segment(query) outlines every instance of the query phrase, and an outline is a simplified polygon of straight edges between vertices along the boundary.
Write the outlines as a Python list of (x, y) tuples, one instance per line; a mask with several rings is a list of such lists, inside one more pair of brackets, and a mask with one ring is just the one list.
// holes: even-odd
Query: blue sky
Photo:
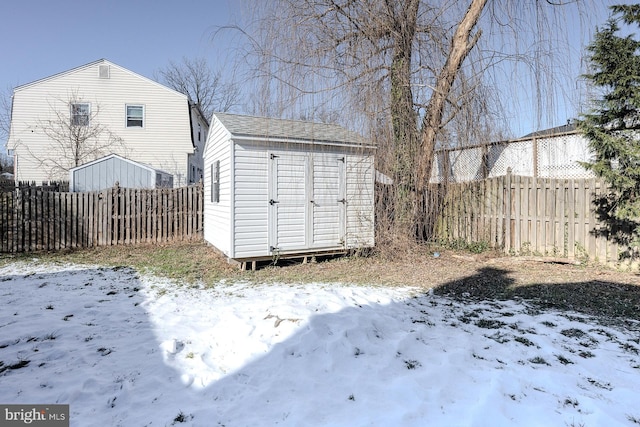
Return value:
[[(4, 0), (0, 6), (0, 15), (3, 19), (0, 28), (0, 89), (4, 90), (61, 72), (99, 59), (104, 58), (151, 79), (155, 71), (166, 66), (170, 60), (179, 61), (183, 58), (205, 57), (213, 68), (229, 69), (234, 54), (232, 37), (211, 39), (216, 27), (236, 23), (241, 19), (241, 4), (250, 4), (239, 0), (101, 0)], [(583, 103), (583, 96), (576, 96), (575, 80), (571, 75), (580, 73), (580, 63), (573, 65), (559, 92), (565, 94), (566, 99), (558, 99), (556, 117), (545, 119), (543, 125), (552, 126), (564, 124), (568, 118), (577, 115), (576, 99)], [(520, 108), (514, 109), (509, 121), (514, 124), (513, 134), (517, 136), (530, 132), (541, 123), (531, 117), (535, 101), (530, 99), (530, 87), (511, 87), (509, 95), (518, 90), (523, 94)], [(619, 2), (615, 0), (594, 0), (592, 12), (585, 23), (583, 17), (568, 17), (569, 25), (580, 29), (580, 38), (592, 33), (595, 27), (604, 23), (608, 15), (605, 5)], [(573, 46), (576, 61), (580, 61), (580, 46)]]
[(232, 0), (183, 0), (179, 1), (121, 0), (91, 1), (71, 0), (5, 0), (0, 7), (0, 14), (3, 18), (0, 27), (0, 56), (2, 63), (0, 70), (0, 88), (26, 83), (103, 58), (150, 78), (156, 70), (166, 66), (170, 60), (178, 61), (184, 56), (189, 57), (204, 56), (213, 65), (214, 58), (223, 57), (227, 53), (215, 46), (210, 37), (215, 26), (228, 24), (234, 13)]

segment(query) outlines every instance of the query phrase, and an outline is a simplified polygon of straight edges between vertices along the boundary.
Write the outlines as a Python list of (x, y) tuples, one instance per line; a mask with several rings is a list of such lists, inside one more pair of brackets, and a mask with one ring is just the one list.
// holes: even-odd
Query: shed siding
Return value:
[(312, 183), (312, 214), (313, 218), (312, 235), (312, 244), (314, 248), (330, 247), (335, 248), (343, 245), (345, 230), (345, 203), (340, 201), (345, 198), (345, 167), (344, 156), (337, 153), (313, 153)]
[(246, 143), (236, 143), (235, 148), (235, 200), (233, 225), (235, 237), (235, 257), (241, 258), (267, 255), (269, 249), (268, 234), (268, 210), (269, 206), (268, 191), (268, 161), (269, 157), (267, 151), (263, 146)]
[(271, 189), (269, 197), (278, 202), (270, 205), (270, 220), (269, 225), (271, 232), (269, 245), (275, 248), (275, 253), (304, 250), (308, 249), (307, 228), (307, 207), (309, 199), (307, 181), (308, 173), (308, 154), (303, 152), (289, 151), (274, 151), (275, 158), (271, 160), (270, 181)]
[(92, 164), (85, 167), (80, 167), (72, 171), (73, 177), (73, 187), (72, 191), (98, 191), (103, 189), (113, 187), (117, 181), (119, 186), (125, 188), (155, 188), (155, 173), (147, 168), (125, 161), (122, 159), (112, 157)]
[[(99, 111), (95, 120), (122, 139), (127, 150), (114, 150), (115, 153), (173, 174), (175, 185), (185, 185), (188, 174), (188, 156), (193, 150), (190, 133), (189, 107), (186, 96), (113, 64), (106, 63), (110, 66), (110, 79), (99, 78), (100, 61), (74, 70), (17, 88), (14, 94), (12, 124), (8, 147), (15, 150), (18, 157), (17, 180), (67, 179), (67, 177), (49, 171), (35, 159), (45, 159), (59, 151), (43, 132), (43, 125), (49, 120), (55, 120), (56, 110), (68, 116), (69, 100), (73, 98), (90, 104), (92, 111)], [(126, 128), (126, 108), (127, 104), (144, 105), (144, 128)], [(101, 152), (96, 158), (112, 152)], [(106, 138), (106, 131), (101, 137)], [(75, 166), (69, 163), (68, 168)]]
[[(210, 128), (204, 155), (204, 209), (203, 216), (205, 225), (204, 230), (204, 238), (229, 257), (233, 257), (232, 251), (231, 218), (232, 189), (231, 176), (231, 143), (230, 136), (224, 127), (218, 122)], [(211, 166), (216, 160), (220, 161), (220, 195), (218, 203), (212, 203), (211, 198)]]

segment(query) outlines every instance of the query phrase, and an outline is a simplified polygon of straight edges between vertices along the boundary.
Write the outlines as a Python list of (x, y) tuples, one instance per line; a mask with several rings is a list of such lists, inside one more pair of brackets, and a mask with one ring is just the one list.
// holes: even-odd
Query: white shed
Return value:
[(173, 184), (173, 176), (166, 172), (155, 169), (147, 165), (124, 158), (115, 154), (111, 154), (76, 167), (69, 170), (69, 188), (70, 192), (97, 191), (113, 187), (117, 184), (123, 188), (139, 188), (143, 189), (164, 188), (171, 188)]
[(212, 119), (204, 154), (204, 239), (232, 259), (241, 262), (332, 253), (342, 253), (352, 249), (374, 246), (374, 146), (364, 143), (362, 136), (337, 125), (216, 113)]

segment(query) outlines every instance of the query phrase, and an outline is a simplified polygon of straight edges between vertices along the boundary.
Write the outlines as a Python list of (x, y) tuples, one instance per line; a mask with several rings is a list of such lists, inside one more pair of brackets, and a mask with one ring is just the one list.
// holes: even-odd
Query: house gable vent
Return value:
[(110, 77), (110, 66), (108, 65), (100, 65), (99, 68), (99, 78), (104, 79), (109, 79)]

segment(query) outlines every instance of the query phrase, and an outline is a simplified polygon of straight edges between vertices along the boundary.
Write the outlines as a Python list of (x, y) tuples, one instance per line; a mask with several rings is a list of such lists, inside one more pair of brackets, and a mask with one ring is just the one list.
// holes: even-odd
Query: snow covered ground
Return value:
[(132, 269), (69, 265), (42, 265), (36, 261), (0, 267), (0, 403), (70, 403), (71, 426), (473, 426), (640, 426), (640, 325), (632, 322), (626, 329), (598, 324), (595, 320), (575, 313), (542, 311), (518, 302), (463, 303), (409, 289), (318, 284), (282, 285), (221, 284), (208, 290), (138, 273)]

